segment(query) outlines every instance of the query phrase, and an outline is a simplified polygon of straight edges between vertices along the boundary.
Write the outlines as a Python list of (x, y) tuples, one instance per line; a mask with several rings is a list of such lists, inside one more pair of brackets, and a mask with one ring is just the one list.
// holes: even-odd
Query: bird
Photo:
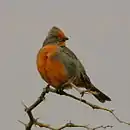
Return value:
[(43, 80), (47, 82), (48, 84), (49, 85), (53, 87), (57, 90), (61, 90), (75, 88), (79, 89), (80, 88), (85, 88), (86, 90), (86, 92), (90, 92), (96, 99), (102, 103), (103, 103), (106, 101), (111, 101), (111, 98), (109, 97), (97, 88), (94, 85), (91, 81), (89, 77), (86, 73), (86, 71), (83, 65), (76, 55), (75, 56), (74, 52), (67, 47), (66, 42), (66, 41), (70, 39), (64, 34), (63, 30), (55, 26), (53, 26), (48, 32), (48, 34), (43, 42), (42, 46), (39, 51), (37, 55), (36, 63), (37, 65), (37, 69), (41, 76)]

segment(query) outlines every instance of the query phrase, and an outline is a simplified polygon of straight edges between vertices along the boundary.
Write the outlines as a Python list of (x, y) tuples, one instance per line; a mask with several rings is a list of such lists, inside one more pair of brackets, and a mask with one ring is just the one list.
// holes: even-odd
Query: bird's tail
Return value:
[(82, 75), (81, 73), (81, 78), (84, 82), (86, 84), (84, 84), (86, 89), (87, 89), (89, 93), (89, 90), (91, 94), (92, 93), (94, 97), (98, 99), (101, 103), (104, 103), (106, 101), (111, 101), (111, 99), (105, 94), (95, 87), (91, 82), (89, 78), (85, 73), (85, 71)]
[(91, 85), (90, 90), (94, 93), (92, 93), (95, 98), (97, 98), (100, 102), (104, 103), (106, 101), (111, 101), (110, 97), (109, 97), (98, 89), (92, 84)]

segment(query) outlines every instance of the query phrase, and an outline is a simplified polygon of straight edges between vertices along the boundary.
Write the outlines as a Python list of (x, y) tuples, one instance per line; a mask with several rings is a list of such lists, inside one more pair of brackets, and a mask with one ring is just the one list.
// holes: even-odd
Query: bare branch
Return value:
[(84, 128), (88, 130), (95, 130), (101, 128), (105, 129), (106, 128), (110, 128), (114, 127), (109, 125), (105, 126), (100, 126), (93, 128), (88, 127), (88, 124), (87, 126), (85, 125), (78, 125), (71, 123), (71, 122), (64, 125), (58, 128), (54, 128), (47, 124), (42, 123), (38, 121), (38, 120), (33, 117), (32, 110), (34, 110), (34, 108), (35, 108), (45, 99), (45, 95), (50, 92), (57, 94), (66, 96), (72, 98), (85, 104), (86, 105), (87, 105), (94, 109), (97, 109), (106, 111), (112, 114), (119, 123), (121, 123), (125, 124), (130, 125), (130, 123), (128, 123), (119, 119), (115, 114), (113, 110), (103, 107), (101, 107), (97, 105), (91, 103), (83, 99), (77, 97), (73, 95), (67, 93), (63, 91), (58, 91), (55, 89), (49, 87), (49, 85), (47, 85), (47, 87), (43, 89), (43, 91), (38, 99), (29, 107), (28, 107), (23, 103), (21, 104), (23, 104), (25, 108), (25, 112), (27, 113), (29, 118), (29, 122), (26, 124), (21, 121), (18, 122), (22, 123), (25, 127), (25, 130), (31, 130), (32, 126), (35, 125), (40, 127), (47, 128), (50, 130), (61, 130), (68, 127), (80, 127)]
[(43, 90), (43, 91), (38, 99), (29, 107), (28, 107), (23, 103), (21, 104), (23, 104), (25, 108), (25, 112), (27, 113), (30, 120), (29, 120), (28, 124), (24, 124), (22, 121), (18, 121), (25, 125), (25, 129), (27, 130), (31, 130), (32, 126), (37, 123), (37, 120), (33, 117), (32, 110), (42, 102), (45, 98), (45, 96), (49, 91), (48, 92), (49, 85), (46, 85), (48, 86), (44, 89)]
[(54, 130), (63, 130), (63, 129), (71, 127), (76, 128), (76, 127), (79, 128), (84, 128), (88, 130), (96, 130), (101, 128), (105, 129), (107, 128), (111, 128), (114, 127), (109, 125), (105, 126), (98, 126), (94, 128), (92, 128), (87, 125), (79, 125), (69, 122), (71, 123), (67, 123), (62, 126), (58, 128), (54, 128), (49, 126), (49, 125), (42, 124), (38, 122), (37, 122), (36, 126), (37, 125), (40, 127), (49, 128), (47, 129)]
[[(37, 100), (38, 101), (36, 101), (28, 108), (25, 107), (25, 112), (31, 111), (37, 106), (45, 99), (45, 95), (49, 92), (49, 85), (47, 85), (46, 88), (43, 89), (43, 91), (40, 96)], [(25, 105), (24, 104), (24, 106), (25, 106)]]
[[(69, 97), (70, 97), (85, 104), (89, 106), (94, 109), (97, 109), (106, 111), (112, 114), (119, 123), (121, 123), (125, 124), (130, 125), (130, 122), (126, 122), (119, 119), (120, 118), (116, 116), (114, 112), (114, 110), (103, 107), (101, 107), (97, 105), (91, 103), (81, 98), (79, 98), (73, 95), (67, 93), (63, 91), (60, 93), (61, 96), (62, 95)], [(59, 93), (56, 93), (58, 92), (54, 89), (50, 88), (49, 89), (50, 92), (59, 94)]]
[(67, 93), (63, 91), (60, 93), (56, 93), (58, 92), (54, 89), (50, 88), (49, 89), (50, 92), (62, 95), (69, 97), (70, 97), (83, 103), (93, 108), (94, 109), (98, 109), (107, 111), (111, 113), (114, 111), (103, 107), (101, 107), (99, 106), (91, 103), (81, 98), (79, 98), (73, 95)]

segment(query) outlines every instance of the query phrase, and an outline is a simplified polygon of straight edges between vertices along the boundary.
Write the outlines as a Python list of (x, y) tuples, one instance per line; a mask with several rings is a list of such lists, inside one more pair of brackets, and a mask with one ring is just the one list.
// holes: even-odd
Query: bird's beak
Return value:
[(64, 39), (64, 41), (69, 40), (69, 38), (65, 36)]

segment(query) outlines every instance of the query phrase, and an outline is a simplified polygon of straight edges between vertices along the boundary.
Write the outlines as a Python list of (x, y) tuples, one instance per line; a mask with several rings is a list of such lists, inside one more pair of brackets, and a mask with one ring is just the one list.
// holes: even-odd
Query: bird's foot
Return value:
[(66, 94), (65, 93), (63, 90), (65, 88), (61, 87), (57, 89), (56, 88), (56, 93), (62, 95)]
[(83, 97), (85, 93), (83, 90), (82, 92), (80, 92), (81, 97)]
[(45, 89), (46, 89), (47, 94), (48, 93), (50, 88), (50, 85), (48, 84)]

